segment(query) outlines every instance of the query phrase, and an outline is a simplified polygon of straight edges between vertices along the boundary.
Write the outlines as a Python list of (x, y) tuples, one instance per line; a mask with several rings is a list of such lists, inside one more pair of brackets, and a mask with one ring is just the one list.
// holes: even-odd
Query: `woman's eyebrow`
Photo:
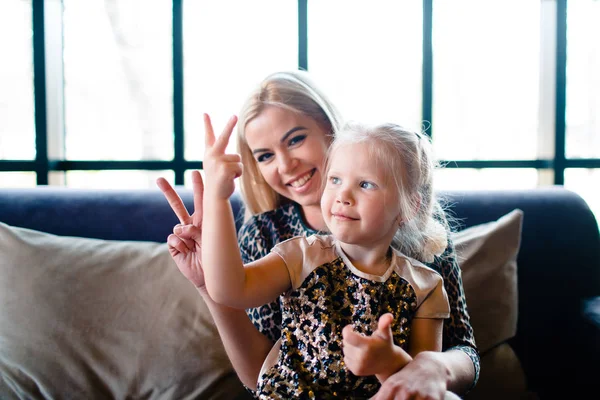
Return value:
[[(303, 126), (296, 126), (285, 133), (280, 140), (282, 143), (291, 135), (300, 130), (306, 130), (307, 128)], [(269, 149), (263, 148), (257, 148), (259, 149), (255, 149), (251, 152), (254, 154), (261, 153), (269, 151)]]
[(280, 142), (284, 142), (289, 136), (298, 131), (307, 129), (306, 127), (300, 126), (296, 126), (284, 134), (280, 140)]

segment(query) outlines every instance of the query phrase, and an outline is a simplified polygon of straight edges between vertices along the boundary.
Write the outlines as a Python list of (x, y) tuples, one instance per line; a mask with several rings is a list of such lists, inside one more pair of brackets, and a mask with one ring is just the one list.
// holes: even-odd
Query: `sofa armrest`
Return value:
[(592, 340), (598, 353), (600, 353), (600, 296), (589, 298), (583, 300), (582, 311), (583, 318), (585, 322)]

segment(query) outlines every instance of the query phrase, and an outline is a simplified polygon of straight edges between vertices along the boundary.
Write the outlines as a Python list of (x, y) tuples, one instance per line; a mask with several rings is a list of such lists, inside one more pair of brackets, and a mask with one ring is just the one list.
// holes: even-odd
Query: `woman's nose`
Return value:
[(298, 163), (298, 160), (288, 154), (282, 154), (279, 158), (279, 162), (278, 167), (281, 174), (289, 173), (290, 172), (294, 170)]

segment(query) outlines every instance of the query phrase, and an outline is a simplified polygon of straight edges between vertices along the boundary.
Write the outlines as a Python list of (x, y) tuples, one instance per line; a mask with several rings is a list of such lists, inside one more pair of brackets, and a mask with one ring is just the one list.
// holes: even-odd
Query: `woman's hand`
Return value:
[(440, 400), (449, 398), (454, 399), (458, 397), (447, 390), (447, 382), (449, 373), (439, 358), (440, 353), (436, 352), (424, 351), (416, 355), (415, 358), (402, 369), (389, 377), (383, 384), (379, 391), (371, 400)]
[(157, 178), (157, 185), (163, 193), (172, 209), (181, 223), (174, 227), (174, 233), (169, 235), (167, 239), (168, 248), (172, 257), (182, 274), (198, 288), (204, 288), (205, 282), (202, 268), (201, 247), (202, 219), (203, 211), (202, 206), (204, 189), (202, 177), (198, 171), (192, 171), (192, 177), (193, 187), (194, 209), (192, 215), (189, 214), (183, 202), (180, 197), (170, 184), (163, 178)]

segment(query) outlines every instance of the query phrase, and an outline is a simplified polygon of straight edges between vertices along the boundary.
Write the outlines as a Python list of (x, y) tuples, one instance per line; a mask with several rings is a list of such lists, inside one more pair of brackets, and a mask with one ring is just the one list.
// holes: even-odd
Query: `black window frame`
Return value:
[[(186, 160), (184, 156), (184, 84), (183, 61), (183, 20), (182, 9), (184, 0), (172, 0), (173, 108), (174, 156), (172, 160), (158, 161), (111, 161), (105, 160), (87, 161), (52, 159), (48, 153), (48, 126), (46, 82), (45, 13), (45, 0), (32, 0), (33, 54), (33, 69), (35, 136), (36, 155), (34, 160), (0, 160), (0, 171), (35, 172), (37, 177), (37, 185), (48, 185), (50, 173), (54, 171), (113, 170), (173, 170), (176, 185), (183, 185), (185, 170), (204, 168), (201, 161)], [(448, 168), (472, 168), (476, 169), (499, 168), (521, 168), (546, 169), (554, 172), (554, 185), (564, 185), (565, 170), (569, 168), (600, 168), (600, 158), (567, 158), (565, 151), (566, 134), (565, 129), (566, 91), (567, 35), (567, 0), (556, 0), (556, 47), (554, 156), (549, 159), (519, 160), (440, 160)], [(422, 52), (423, 56), (422, 77), (422, 119), (431, 123), (426, 133), (433, 137), (435, 130), (435, 122), (432, 114), (433, 92), (433, 55), (432, 42), (433, 20), (433, 0), (422, 0), (423, 10), (423, 37)], [(298, 69), (309, 70), (308, 49), (308, 0), (298, 0)]]

